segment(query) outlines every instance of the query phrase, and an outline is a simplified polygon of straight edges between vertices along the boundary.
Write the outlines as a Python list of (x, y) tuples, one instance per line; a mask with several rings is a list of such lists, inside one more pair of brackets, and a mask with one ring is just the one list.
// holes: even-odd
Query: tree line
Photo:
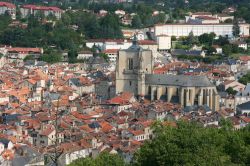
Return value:
[(211, 127), (203, 128), (200, 124), (192, 122), (190, 123), (179, 121), (176, 127), (165, 126), (160, 123), (155, 123), (153, 127), (155, 136), (152, 140), (146, 141), (142, 147), (136, 152), (131, 163), (125, 163), (120, 156), (106, 153), (102, 153), (95, 159), (90, 158), (78, 159), (69, 166), (80, 166), (84, 165), (95, 166), (103, 166), (107, 165), (122, 166), (128, 165), (135, 166), (155, 166), (170, 165), (168, 166), (177, 165), (203, 165), (207, 166), (216, 165), (240, 165), (245, 166), (250, 165), (250, 128), (248, 125), (246, 128), (238, 130), (233, 130), (231, 121), (222, 119), (220, 123), (221, 127), (220, 129)]

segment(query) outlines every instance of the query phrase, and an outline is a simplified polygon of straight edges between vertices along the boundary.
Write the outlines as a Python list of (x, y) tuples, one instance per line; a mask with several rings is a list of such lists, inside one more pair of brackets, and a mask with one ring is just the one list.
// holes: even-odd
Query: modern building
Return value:
[(169, 102), (180, 103), (183, 107), (194, 105), (206, 105), (215, 110), (219, 110), (219, 96), (217, 92), (216, 87), (209, 81), (207, 77), (203, 76), (197, 76), (175, 75), (157, 74), (153, 74), (153, 67), (154, 69), (152, 51), (148, 49), (144, 49), (138, 45), (137, 41), (133, 39), (133, 45), (127, 49), (121, 50), (118, 53), (117, 59), (116, 74), (116, 93), (118, 94), (125, 91), (132, 92), (135, 96), (148, 98), (152, 100), (156, 100), (163, 99)]
[(7, 14), (9, 14), (10, 15), (12, 19), (16, 19), (16, 6), (14, 4), (7, 2), (0, 2), (0, 15)]
[[(205, 33), (214, 33), (218, 36), (225, 36), (232, 37), (233, 35), (233, 24), (165, 24), (161, 25), (155, 25), (154, 30), (154, 34), (155, 36), (164, 35), (180, 37), (183, 36), (188, 36), (190, 32), (193, 32), (194, 36), (199, 36)], [(248, 37), (249, 35), (249, 31), (250, 25), (248, 24), (239, 24), (240, 28), (240, 36), (244, 37)]]
[(51, 15), (56, 17), (58, 19), (62, 18), (61, 17), (61, 13), (62, 15), (63, 10), (57, 7), (55, 7), (49, 6), (51, 7), (44, 6), (28, 5), (23, 5), (20, 9), (21, 14), (23, 18), (28, 17), (30, 15), (35, 15), (39, 13), (43, 14), (46, 17)]

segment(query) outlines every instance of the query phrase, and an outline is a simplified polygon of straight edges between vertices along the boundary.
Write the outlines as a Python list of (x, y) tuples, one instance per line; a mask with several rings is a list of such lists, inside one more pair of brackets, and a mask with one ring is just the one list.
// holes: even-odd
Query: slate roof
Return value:
[(250, 101), (247, 102), (239, 105), (237, 107), (242, 110), (250, 110)]
[(240, 91), (235, 95), (237, 96), (249, 96), (250, 94), (250, 83), (248, 83), (245, 88), (242, 92)]
[(80, 87), (84, 85), (80, 82), (79, 78), (71, 78), (70, 80), (75, 86)]
[(180, 55), (195, 56), (201, 56), (202, 51), (198, 50), (191, 50), (177, 49), (173, 49), (171, 52), (171, 54), (177, 56), (175, 55)]
[(209, 80), (206, 76), (196, 76), (178, 75), (159, 74), (146, 74), (145, 77), (145, 83), (148, 84), (159, 85), (172, 86), (191, 87), (214, 87), (214, 86)]
[(101, 125), (97, 122), (93, 122), (87, 126), (89, 126), (89, 127), (93, 129), (96, 128), (101, 128)]
[(0, 144), (1, 142), (4, 146), (4, 148), (7, 148), (8, 146), (9, 141), (10, 142), (8, 139), (2, 138), (0, 140)]

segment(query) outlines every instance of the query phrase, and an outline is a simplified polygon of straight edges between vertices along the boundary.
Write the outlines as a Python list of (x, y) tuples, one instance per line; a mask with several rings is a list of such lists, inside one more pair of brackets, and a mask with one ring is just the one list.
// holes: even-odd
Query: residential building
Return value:
[(227, 14), (221, 13), (223, 14), (217, 14), (216, 16), (219, 20), (221, 22), (226, 22), (224, 21), (229, 20), (230, 22), (230, 19), (233, 23), (234, 18), (235, 17)]
[(7, 2), (0, 2), (0, 15), (7, 14), (9, 14), (10, 15), (12, 19), (16, 19), (16, 6), (14, 4)]
[(103, 52), (108, 56), (110, 62), (114, 62), (115, 63), (117, 59), (118, 49), (107, 49)]
[(58, 19), (60, 19), (63, 12), (63, 10), (57, 7), (51, 6), (47, 7), (49, 6), (39, 6), (33, 5), (27, 4), (29, 5), (24, 5), (20, 7), (20, 11), (23, 18), (25, 18), (29, 16), (30, 15), (35, 15), (40, 13), (44, 15), (46, 17), (50, 16), (50, 15), (54, 16)]
[(250, 83), (248, 83), (245, 88), (239, 91), (235, 96), (235, 109), (237, 105), (248, 102), (249, 100), (250, 102)]
[(237, 108), (237, 113), (241, 115), (244, 115), (250, 117), (250, 101), (248, 101), (248, 102), (237, 105), (236, 110)]
[(82, 60), (91, 58), (92, 56), (93, 58), (93, 53), (90, 51), (80, 51), (79, 53), (78, 51), (77, 59), (82, 59)]
[(221, 85), (223, 85), (223, 89), (224, 91), (228, 89), (229, 87), (233, 88), (233, 90), (237, 91), (241, 91), (241, 90), (245, 89), (245, 85), (238, 82), (239, 81), (232, 80), (228, 80), (226, 81)]
[(244, 49), (242, 50), (247, 50), (248, 48), (248, 44), (244, 41), (233, 41), (230, 43), (238, 46), (238, 47)]
[(7, 56), (6, 56), (9, 62), (18, 62), (16, 63), (22, 62), (24, 58), (28, 56), (32, 56), (32, 58), (37, 59), (43, 54), (43, 49), (41, 48), (32, 48), (16, 47), (10, 47), (7, 52)]

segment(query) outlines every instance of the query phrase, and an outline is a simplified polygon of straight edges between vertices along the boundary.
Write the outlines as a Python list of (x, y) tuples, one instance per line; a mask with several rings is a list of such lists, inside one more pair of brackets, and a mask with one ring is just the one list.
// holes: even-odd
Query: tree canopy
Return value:
[(250, 83), (250, 72), (248, 72), (248, 73), (241, 77), (239, 80), (240, 83), (247, 85), (247, 83)]
[[(249, 128), (244, 130), (237, 131), (233, 131), (227, 127), (222, 127), (222, 129), (210, 128), (206, 128), (202, 127), (197, 124), (191, 123), (178, 122), (177, 127), (169, 127), (157, 126), (158, 129), (156, 133), (156, 137), (151, 141), (149, 141), (143, 145), (135, 156), (133, 164), (137, 166), (166, 165), (209, 165), (207, 166), (216, 165), (250, 165), (250, 141), (249, 143), (250, 133)], [(224, 123), (225, 125), (230, 126), (228, 123)]]
[(83, 159), (79, 159), (70, 164), (69, 166), (125, 166), (125, 162), (123, 160), (119, 155), (112, 154), (106, 153), (108, 152), (104, 152), (100, 154), (94, 159), (89, 157)]

